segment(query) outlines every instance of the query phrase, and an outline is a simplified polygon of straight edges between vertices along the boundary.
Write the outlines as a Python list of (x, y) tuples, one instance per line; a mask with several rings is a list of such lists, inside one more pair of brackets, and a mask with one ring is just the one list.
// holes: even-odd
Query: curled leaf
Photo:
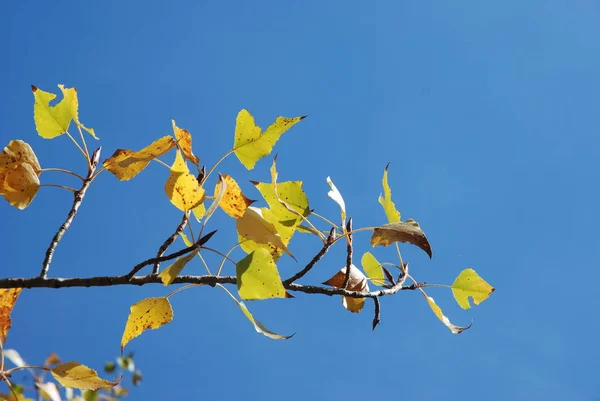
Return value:
[(332, 199), (339, 205), (341, 210), (342, 226), (345, 226), (346, 215), (345, 204), (344, 200), (341, 194), (330, 178), (331, 177), (327, 177), (327, 182), (329, 185), (331, 189), (328, 193), (328, 196)]
[(286, 298), (288, 295), (283, 285), (276, 266), (270, 253), (264, 248), (258, 248), (236, 264), (236, 269), (238, 292), (241, 298), (247, 300), (257, 300), (271, 298)]
[(122, 338), (121, 343), (121, 352), (129, 341), (138, 336), (148, 329), (157, 329), (163, 325), (171, 322), (173, 318), (173, 311), (170, 303), (166, 297), (159, 297), (157, 298), (148, 298), (138, 302), (130, 307), (130, 312)]
[(11, 289), (0, 289), (0, 340), (3, 345), (6, 341), (7, 333), (11, 326), (11, 314), (15, 304), (23, 288), (13, 288)]
[(159, 275), (164, 285), (166, 286), (171, 284), (190, 260), (194, 258), (197, 252), (193, 252), (189, 254), (178, 258), (177, 258), (175, 262), (163, 270)]
[(382, 266), (374, 256), (370, 252), (366, 252), (361, 259), (361, 262), (363, 269), (371, 280), (374, 285), (381, 286), (384, 284), (385, 280), (384, 272)]
[(219, 180), (215, 186), (214, 197), (216, 199), (220, 191), (222, 181), (226, 181), (226, 189), (219, 203), (219, 205), (223, 210), (226, 213), (230, 216), (236, 219), (243, 216), (248, 206), (249, 206), (255, 201), (248, 198), (243, 194), (239, 185), (232, 177), (226, 174), (221, 174), (223, 180)]
[(163, 155), (168, 152), (176, 146), (176, 142), (172, 136), (164, 136), (141, 150), (137, 151), (126, 149), (117, 149), (114, 154), (103, 162), (103, 166), (120, 180), (128, 180), (134, 177), (147, 167), (151, 160)]
[(50, 370), (52, 375), (63, 387), (85, 390), (95, 390), (112, 387), (118, 384), (117, 382), (111, 382), (100, 378), (96, 371), (86, 366), (74, 361), (56, 366)]
[(171, 168), (169, 177), (166, 182), (165, 187), (165, 192), (171, 202), (178, 208), (183, 211), (188, 211), (199, 205), (205, 198), (205, 191), (199, 183), (194, 175), (190, 173), (186, 163), (182, 156), (179, 149), (176, 154), (176, 158)]
[[(368, 280), (366, 276), (355, 266), (351, 264), (350, 271), (350, 275), (347, 287), (345, 289), (350, 291), (367, 292), (369, 291)], [(357, 298), (342, 296), (342, 303), (345, 308), (351, 312), (356, 313), (360, 312), (363, 308), (365, 303), (365, 298)], [(344, 267), (323, 284), (332, 286), (338, 288), (342, 288), (346, 275), (346, 267)]]
[(474, 270), (469, 268), (462, 271), (456, 279), (451, 287), (454, 297), (461, 308), (468, 309), (471, 307), (469, 300), (470, 296), (473, 300), (474, 304), (478, 305), (489, 297), (489, 296), (495, 289), (479, 276)]
[(412, 219), (410, 219), (404, 222), (391, 223), (383, 225), (375, 229), (370, 242), (372, 246), (382, 245), (383, 246), (387, 246), (394, 242), (398, 242), (409, 243), (417, 246), (426, 252), (431, 259), (432, 255), (432, 250), (427, 238), (417, 222)]
[(388, 219), (388, 223), (393, 223), (400, 222), (400, 214), (396, 208), (394, 203), (391, 197), (391, 190), (388, 183), (388, 171), (389, 163), (385, 168), (383, 177), (382, 182), (384, 194), (379, 196), (378, 201), (382, 206)]
[(434, 313), (443, 324), (454, 334), (459, 334), (471, 327), (471, 323), (468, 327), (463, 327), (457, 326), (451, 323), (448, 318), (444, 315), (440, 307), (435, 303), (434, 299), (428, 296), (423, 292), (423, 296), (424, 295), (430, 307)]
[(266, 220), (263, 216), (262, 210), (254, 207), (249, 206), (244, 215), (236, 220), (236, 225), (238, 233), (242, 238), (251, 240), (260, 244), (269, 244), (281, 249), (289, 255), (294, 257), (287, 247), (278, 233), (274, 224)]
[(179, 146), (181, 149), (186, 159), (190, 161), (198, 167), (199, 162), (199, 158), (193, 154), (192, 149), (192, 138), (190, 132), (185, 129), (180, 128), (176, 126), (175, 120), (172, 120), (172, 123), (175, 137)]

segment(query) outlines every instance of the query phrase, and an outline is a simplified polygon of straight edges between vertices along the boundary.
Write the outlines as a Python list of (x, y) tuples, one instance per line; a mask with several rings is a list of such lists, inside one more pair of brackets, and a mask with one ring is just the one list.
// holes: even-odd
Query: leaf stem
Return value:
[(171, 169), (171, 166), (170, 166), (161, 160), (157, 158), (154, 158), (153, 160), (161, 164), (169, 169)]
[(314, 216), (321, 219), (337, 229), (341, 232), (342, 230), (338, 225), (334, 223), (330, 220), (319, 214), (313, 211), (312, 210), (311, 215), (315, 215)]
[(186, 289), (199, 286), (201, 286), (204, 284), (189, 284), (184, 286), (183, 286), (176, 289), (171, 292), (165, 296), (166, 299), (175, 294)]
[(225, 262), (228, 258), (230, 254), (236, 247), (240, 246), (243, 242), (247, 241), (248, 240), (243, 240), (245, 241), (239, 242), (232, 247), (226, 254), (223, 258), (217, 271), (216, 276), (219, 276), (221, 272)]
[(202, 186), (207, 179), (221, 162), (223, 162), (227, 157), (233, 153), (234, 153), (235, 149), (231, 149), (223, 155), (210, 169), (204, 176), (201, 181), (200, 184)]
[(75, 145), (76, 146), (87, 161), (88, 163), (88, 168), (91, 164), (89, 154), (87, 154), (79, 144), (68, 131), (65, 131), (65, 132), (70, 139)]
[(215, 249), (208, 247), (202, 246), (202, 249), (207, 249), (205, 250), (213, 252), (223, 257), (231, 262), (232, 264), (237, 265), (237, 262), (236, 262), (227, 256), (229, 255), (224, 254), (221, 252)]
[(72, 192), (75, 193), (78, 191), (74, 189), (69, 187), (57, 184), (40, 184), (40, 187), (55, 187), (64, 189)]
[[(79, 124), (77, 124), (78, 132), (79, 130), (80, 135), (83, 145), (88, 161), (90, 160), (89, 152), (87, 146), (83, 133)], [(91, 165), (89, 162), (89, 167), (91, 167)]]
[(40, 172), (47, 172), (52, 171), (61, 172), (72, 175), (78, 178), (83, 181), (86, 179), (80, 175), (69, 170), (58, 168), (43, 168), (45, 169), (41, 169)]

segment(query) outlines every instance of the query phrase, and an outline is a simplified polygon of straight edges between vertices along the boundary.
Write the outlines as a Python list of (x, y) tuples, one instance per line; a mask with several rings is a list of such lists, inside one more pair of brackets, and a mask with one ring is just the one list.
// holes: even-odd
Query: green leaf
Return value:
[(388, 171), (389, 163), (385, 168), (383, 177), (382, 182), (384, 194), (379, 196), (378, 201), (382, 205), (389, 223), (393, 223), (400, 222), (400, 214), (391, 198), (391, 190), (388, 183)]
[(271, 298), (286, 298), (288, 295), (283, 285), (276, 266), (271, 255), (267, 249), (263, 248), (258, 248), (236, 264), (236, 268), (238, 291), (241, 298), (247, 300), (257, 300)]
[(363, 269), (374, 285), (381, 286), (385, 283), (385, 276), (383, 271), (382, 266), (377, 260), (370, 252), (366, 252), (361, 259), (361, 262)]
[(171, 284), (190, 260), (194, 258), (197, 252), (193, 252), (189, 254), (178, 258), (177, 258), (175, 262), (162, 271), (159, 275), (164, 285), (167, 286)]
[(87, 390), (83, 392), (82, 395), (85, 401), (96, 401), (98, 398), (98, 393), (97, 391)]
[(489, 297), (489, 296), (495, 289), (480, 277), (474, 270), (469, 268), (462, 271), (456, 279), (451, 287), (454, 297), (461, 308), (468, 309), (472, 306), (469, 301), (469, 297), (472, 297), (474, 304), (478, 305)]
[(383, 246), (387, 246), (394, 242), (398, 242), (409, 243), (417, 246), (426, 252), (431, 259), (432, 255), (432, 250), (427, 238), (417, 222), (412, 219), (410, 219), (404, 222), (391, 223), (375, 228), (370, 242), (372, 246), (382, 245)]
[(104, 371), (107, 373), (113, 373), (116, 369), (116, 364), (115, 364), (111, 362), (106, 362), (104, 367)]
[(236, 125), (233, 149), (236, 155), (240, 161), (248, 170), (252, 170), (259, 159), (270, 154), (274, 145), (278, 141), (282, 134), (306, 116), (291, 118), (280, 117), (261, 134), (261, 128), (255, 124), (254, 118), (247, 110), (243, 109), (239, 113), (236, 120)]

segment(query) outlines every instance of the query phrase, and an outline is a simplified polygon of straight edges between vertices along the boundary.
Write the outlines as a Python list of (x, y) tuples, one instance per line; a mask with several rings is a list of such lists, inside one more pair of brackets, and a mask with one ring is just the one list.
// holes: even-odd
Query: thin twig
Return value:
[(284, 285), (292, 283), (301, 278), (312, 269), (312, 268), (327, 252), (334, 241), (335, 232), (335, 228), (332, 228), (327, 238), (325, 243), (322, 248), (304, 268), (298, 272), (293, 276), (283, 281)]
[(54, 187), (64, 189), (76, 194), (78, 191), (70, 187), (65, 186), (58, 184), (40, 184), (40, 187)]
[(345, 276), (342, 288), (346, 288), (348, 285), (350, 277), (350, 271), (352, 263), (353, 250), (352, 235), (352, 218), (349, 218), (346, 227), (346, 232), (348, 233), (347, 238), (347, 250), (346, 271)]
[(372, 328), (373, 332), (377, 326), (380, 322), (381, 321), (380, 314), (380, 302), (378, 297), (373, 297), (375, 298), (372, 298), (374, 302), (374, 316), (373, 321)]
[[(184, 229), (187, 224), (188, 220), (187, 215), (187, 211), (183, 216), (181, 221), (172, 235), (168, 237), (165, 241), (160, 247), (155, 258), (159, 258), (164, 255), (169, 246), (174, 242), (177, 237)], [(153, 267), (152, 274), (158, 274), (159, 269), (160, 265), (160, 262), (155, 262)]]
[(49, 172), (51, 171), (60, 172), (72, 175), (78, 178), (83, 181), (85, 180), (85, 178), (78, 174), (69, 170), (58, 168), (44, 168), (39, 171), (41, 172)]
[(101, 147), (98, 147), (93, 153), (88, 173), (81, 187), (74, 195), (74, 201), (65, 221), (55, 234), (46, 252), (42, 267), (40, 274), (41, 279), (47, 277), (48, 272), (55, 250), (65, 233), (72, 223), (82, 202), (88, 188), (92, 181), (93, 174), (99, 162)]

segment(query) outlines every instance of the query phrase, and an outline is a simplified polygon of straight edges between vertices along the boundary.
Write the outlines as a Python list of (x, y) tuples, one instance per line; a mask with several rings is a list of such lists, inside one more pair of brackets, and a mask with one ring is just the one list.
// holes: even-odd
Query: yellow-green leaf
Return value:
[[(226, 183), (226, 189), (219, 203), (219, 205), (223, 210), (226, 213), (230, 216), (236, 219), (243, 216), (248, 206), (249, 206), (255, 201), (248, 198), (243, 194), (239, 185), (232, 177), (226, 174), (222, 174), (223, 181)], [(214, 194), (214, 198), (217, 199), (221, 186), (221, 180), (219, 180), (215, 187)]]
[(280, 277), (276, 266), (270, 253), (264, 248), (258, 248), (236, 264), (236, 268), (238, 291), (241, 298), (247, 300), (257, 300), (271, 298), (286, 298), (287, 294)]
[(345, 203), (343, 198), (341, 194), (330, 178), (331, 177), (327, 177), (327, 182), (331, 189), (328, 193), (328, 196), (336, 202), (340, 207), (341, 211), (341, 215), (342, 227), (345, 227), (346, 223), (345, 224), (346, 216)]
[(291, 118), (287, 118), (279, 116), (274, 123), (267, 128), (261, 136), (261, 128), (255, 124), (254, 118), (247, 110), (243, 109), (239, 113), (236, 120), (236, 124), (233, 150), (240, 161), (248, 170), (252, 170), (259, 159), (270, 154), (274, 145), (278, 141), (282, 134), (306, 116)]
[[(350, 291), (367, 292), (369, 291), (368, 281), (367, 278), (362, 271), (352, 264), (350, 267), (350, 275), (349, 280), (345, 289)], [(363, 308), (365, 303), (365, 298), (358, 298), (342, 296), (342, 305), (351, 312), (356, 313), (360, 312)], [(344, 267), (323, 284), (332, 286), (338, 288), (342, 288), (346, 277), (346, 267)]]
[(182, 239), (187, 247), (193, 246), (192, 245), (192, 243), (188, 238), (185, 233), (181, 232), (180, 231), (179, 235)]
[(63, 99), (54, 106), (49, 106), (50, 102), (56, 98), (55, 94), (43, 91), (32, 85), (32, 89), (35, 101), (34, 106), (34, 121), (39, 135), (46, 139), (50, 139), (65, 133), (68, 130), (71, 120), (78, 121), (78, 105), (77, 92), (75, 88), (66, 88), (61, 84), (58, 85), (63, 95)]
[(11, 326), (11, 314), (15, 304), (23, 288), (12, 288), (10, 289), (0, 289), (0, 343), (5, 344), (8, 331)]
[[(262, 216), (266, 221), (273, 225), (281, 240), (286, 247), (289, 243), (294, 231), (294, 226), (286, 226), (279, 222), (277, 218), (269, 208), (260, 208)], [(283, 249), (271, 244), (258, 243), (242, 236), (238, 232), (238, 240), (243, 251), (249, 254), (258, 248), (267, 248), (273, 257), (274, 261), (278, 260), (284, 252)]]
[(176, 126), (175, 120), (172, 120), (172, 123), (175, 137), (179, 146), (181, 149), (186, 159), (190, 161), (198, 167), (199, 162), (199, 158), (193, 154), (192, 149), (192, 138), (190, 132), (185, 129), (180, 128)]
[(206, 212), (206, 208), (203, 202), (201, 203), (192, 209), (193, 214), (197, 221), (200, 221), (204, 216)]
[(443, 324), (454, 334), (459, 334), (471, 327), (471, 323), (468, 327), (463, 327), (457, 326), (451, 323), (448, 318), (444, 315), (440, 307), (435, 303), (434, 299), (428, 296), (423, 292), (423, 294), (427, 300), (428, 304), (434, 313)]
[(117, 149), (114, 154), (103, 162), (104, 167), (113, 174), (120, 180), (128, 180), (134, 177), (138, 174), (154, 159), (168, 152), (176, 146), (176, 142), (172, 136), (164, 136), (141, 150), (137, 151), (126, 149)]
[(156, 298), (147, 298), (131, 306), (130, 312), (122, 338), (121, 343), (121, 352), (130, 340), (138, 336), (148, 329), (157, 329), (163, 325), (171, 322), (173, 318), (173, 311), (170, 303), (166, 297), (158, 297)]
[(199, 205), (205, 199), (205, 192), (197, 180), (196, 176), (190, 173), (186, 163), (178, 149), (175, 160), (171, 168), (169, 177), (165, 185), (165, 191), (170, 201), (178, 208), (183, 211), (188, 211)]
[(479, 276), (473, 269), (469, 268), (462, 271), (456, 279), (451, 287), (454, 297), (462, 309), (469, 309), (471, 306), (469, 301), (469, 297), (472, 297), (474, 304), (478, 305), (489, 297), (489, 296), (495, 289)]
[(51, 373), (55, 380), (59, 382), (63, 386), (67, 388), (72, 388), (84, 390), (96, 390), (104, 388), (109, 388), (117, 385), (117, 383), (102, 379), (98, 375), (96, 371), (86, 366), (74, 361), (56, 366), (51, 369)]
[(170, 285), (180, 273), (181, 271), (189, 261), (195, 257), (196, 253), (197, 252), (193, 252), (189, 254), (178, 258), (177, 258), (175, 262), (162, 271), (159, 275), (162, 281), (165, 286)]
[(272, 223), (266, 220), (263, 216), (262, 210), (254, 207), (249, 206), (244, 215), (236, 220), (236, 226), (239, 235), (245, 239), (251, 240), (260, 244), (270, 244), (281, 249), (289, 255), (294, 257), (285, 244), (277, 231), (276, 226)]
[(384, 194), (379, 196), (378, 201), (382, 205), (388, 220), (388, 223), (393, 223), (400, 222), (400, 213), (396, 208), (391, 196), (391, 190), (388, 183), (388, 171), (389, 163), (385, 168), (383, 177), (382, 181), (383, 189)]
[(370, 241), (371, 245), (375, 246), (379, 245), (386, 246), (394, 242), (398, 242), (409, 243), (417, 246), (426, 252), (431, 259), (432, 255), (432, 250), (427, 238), (417, 222), (412, 219), (403, 222), (389, 223), (376, 228), (375, 229)]
[(29, 205), (36, 195), (40, 187), (40, 183), (38, 175), (40, 173), (35, 171), (31, 164), (27, 163), (22, 163), (10, 168), (0, 169), (0, 194), (13, 206), (21, 210), (25, 209)]
[(377, 260), (370, 252), (366, 252), (361, 259), (361, 263), (363, 268), (367, 275), (371, 280), (374, 285), (381, 286), (385, 281), (385, 276), (383, 271), (382, 266)]

